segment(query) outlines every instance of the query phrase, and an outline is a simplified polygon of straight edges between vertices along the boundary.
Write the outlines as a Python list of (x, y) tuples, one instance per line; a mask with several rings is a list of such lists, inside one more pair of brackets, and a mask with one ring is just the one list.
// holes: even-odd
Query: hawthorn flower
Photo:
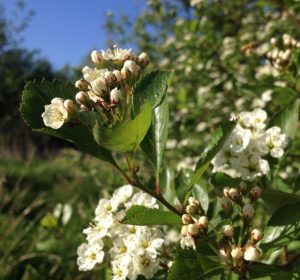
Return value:
[(92, 270), (97, 263), (102, 263), (104, 256), (104, 252), (102, 251), (103, 247), (103, 243), (104, 242), (100, 241), (96, 243), (93, 243), (92, 245), (85, 243), (81, 244), (78, 249), (77, 251), (78, 255), (77, 264), (79, 266), (79, 270), (82, 271)]
[(63, 126), (63, 125), (68, 119), (68, 111), (64, 106), (64, 100), (61, 98), (55, 98), (51, 100), (51, 104), (47, 105), (44, 106), (45, 110), (42, 114), (43, 122), (44, 122), (45, 126), (50, 127), (54, 129), (58, 129)]
[(181, 243), (181, 248), (184, 249), (187, 247), (188, 248), (194, 248), (192, 249), (196, 250), (196, 246), (195, 239), (190, 235), (186, 235), (188, 236), (184, 236), (181, 238), (180, 245)]

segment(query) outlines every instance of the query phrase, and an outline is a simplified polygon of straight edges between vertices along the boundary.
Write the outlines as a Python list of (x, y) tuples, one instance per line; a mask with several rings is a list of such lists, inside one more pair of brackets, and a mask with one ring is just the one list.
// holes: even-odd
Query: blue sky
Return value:
[[(40, 50), (40, 56), (48, 59), (53, 64), (55, 68), (59, 68), (66, 64), (73, 66), (79, 65), (85, 55), (94, 49), (105, 49), (107, 34), (104, 28), (107, 11), (113, 11), (116, 16), (124, 13), (128, 14), (131, 18), (135, 17), (142, 9), (144, 5), (142, 0), (44, 0), (25, 0), (25, 11), (34, 10), (35, 14), (22, 34), (23, 39), (22, 46), (31, 50), (35, 49)], [(17, 20), (12, 13), (16, 0), (4, 0), (6, 14), (12, 21)]]

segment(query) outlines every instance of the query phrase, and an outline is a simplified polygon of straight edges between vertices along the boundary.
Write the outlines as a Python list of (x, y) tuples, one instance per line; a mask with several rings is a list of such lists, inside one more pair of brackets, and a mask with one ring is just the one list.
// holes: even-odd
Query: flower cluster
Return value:
[(124, 225), (120, 223), (125, 214), (125, 211), (133, 205), (143, 205), (149, 208), (157, 208), (156, 199), (141, 191), (134, 194), (133, 189), (131, 185), (126, 185), (119, 188), (115, 191), (110, 199), (104, 198), (100, 200), (95, 212), (95, 218), (88, 228), (83, 231), (86, 235), (87, 243), (83, 243), (78, 249), (78, 258), (77, 263), (80, 270), (84, 271), (93, 269), (96, 264), (103, 262), (105, 254), (103, 248), (109, 248), (108, 253), (111, 265), (114, 280), (128, 279), (136, 279), (138, 275), (142, 275), (149, 279), (158, 271), (160, 262), (159, 252), (164, 242), (160, 229), (143, 226)]
[(275, 158), (279, 158), (283, 155), (287, 142), (287, 138), (285, 134), (281, 133), (281, 129), (277, 125), (266, 130), (267, 113), (261, 109), (256, 109), (251, 112), (242, 112), (237, 116), (238, 124), (224, 146), (212, 161), (213, 167), (213, 172), (224, 172), (234, 177), (240, 177), (244, 180), (252, 180), (258, 176), (264, 175), (268, 173), (270, 168), (267, 160), (262, 158), (268, 154)]
[(76, 81), (75, 86), (79, 91), (74, 97), (79, 105), (79, 109), (71, 99), (64, 100), (60, 98), (54, 98), (49, 105), (45, 105), (45, 110), (42, 116), (45, 125), (54, 129), (59, 129), (65, 122), (69, 121), (78, 122), (76, 118), (76, 113), (78, 110), (83, 111), (96, 111), (101, 118), (103, 123), (107, 125), (113, 125), (120, 121), (124, 121), (128, 116), (128, 106), (130, 106), (130, 100), (132, 93), (132, 87), (134, 83), (139, 77), (143, 69), (149, 64), (149, 57), (145, 52), (137, 56), (132, 53), (131, 49), (127, 50), (125, 49), (113, 48), (106, 51), (100, 51), (94, 50), (91, 54), (91, 59), (95, 66), (94, 68), (86, 66), (82, 69), (83, 75), (83, 79)]
[(236, 205), (240, 211), (240, 225), (227, 224), (223, 226), (222, 233), (222, 237), (219, 243), (219, 251), (222, 258), (226, 260), (231, 256), (234, 261), (235, 265), (238, 270), (244, 266), (244, 261), (255, 261), (260, 257), (260, 253), (256, 245), (262, 238), (263, 234), (260, 229), (254, 228), (251, 230), (250, 239), (247, 232), (249, 233), (251, 221), (255, 215), (255, 211), (253, 204), (261, 195), (262, 191), (260, 187), (256, 186), (249, 187), (243, 182), (241, 182), (239, 188), (231, 188), (227, 187), (223, 189), (224, 196), (222, 197), (221, 202), (222, 207), (225, 213), (230, 217), (233, 212), (233, 206)]
[(281, 42), (277, 42), (276, 38), (273, 37), (271, 40), (271, 44), (274, 46), (273, 50), (272, 50), (267, 53), (267, 57), (270, 61), (274, 68), (278, 70), (281, 70), (285, 68), (290, 65), (292, 54), (293, 47), (299, 49), (300, 47), (300, 42), (299, 42), (289, 34), (284, 34), (282, 37), (282, 42), (281, 47), (282, 45), (283, 49), (279, 49), (276, 45)]

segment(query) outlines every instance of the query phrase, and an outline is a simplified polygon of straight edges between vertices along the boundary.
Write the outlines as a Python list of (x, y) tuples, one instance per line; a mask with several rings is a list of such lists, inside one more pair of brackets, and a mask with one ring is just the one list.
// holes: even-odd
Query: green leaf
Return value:
[(46, 215), (41, 219), (40, 223), (43, 227), (50, 228), (54, 228), (58, 225), (58, 221), (57, 218), (50, 213), (46, 213)]
[(122, 123), (110, 128), (101, 127), (98, 121), (93, 130), (94, 137), (97, 143), (102, 146), (108, 149), (113, 151), (120, 152), (135, 151), (138, 147), (141, 142), (144, 138), (150, 126), (151, 122), (151, 107), (149, 103), (145, 103), (141, 108), (140, 112), (135, 118)]
[(298, 126), (299, 105), (300, 100), (297, 100), (293, 102), (293, 103), (286, 106), (279, 112), (274, 116), (270, 122), (269, 127), (276, 126), (280, 127), (285, 134), (291, 139), (295, 138)]
[(188, 197), (189, 197), (193, 187), (197, 182), (209, 165), (212, 160), (221, 149), (226, 142), (228, 138), (231, 134), (237, 123), (236, 121), (229, 121), (217, 128), (213, 135), (211, 140), (201, 155), (196, 165), (194, 173), (191, 179), (189, 184), (189, 188), (185, 196), (185, 201), (187, 201)]
[(168, 276), (168, 280), (188, 279), (193, 280), (210, 279), (215, 275), (219, 274), (225, 269), (222, 265), (211, 257), (198, 253), (191, 249), (187, 250), (183, 250), (178, 247), (175, 257), (174, 262), (171, 268)]
[(209, 197), (205, 189), (198, 184), (195, 184), (192, 190), (192, 193), (193, 197), (199, 200), (204, 211), (207, 213), (209, 206)]
[(142, 149), (153, 163), (155, 167), (157, 172), (159, 172), (162, 162), (163, 157), (168, 135), (168, 127), (169, 115), (168, 102), (166, 96), (163, 102), (157, 107), (153, 110), (152, 114), (152, 118), (151, 125), (144, 139), (141, 144)]
[(179, 201), (182, 203), (184, 202), (186, 192), (187, 192), (189, 185), (191, 179), (193, 174), (193, 171), (189, 169), (186, 169), (182, 168), (176, 178), (175, 181), (176, 190)]
[(295, 224), (300, 223), (300, 202), (296, 203), (292, 203), (294, 204), (287, 203), (289, 204), (285, 205), (276, 211), (272, 216), (268, 223), (268, 225), (272, 226), (291, 225)]
[(172, 180), (172, 173), (169, 167), (167, 167), (163, 169), (160, 175), (160, 185), (162, 194), (166, 200), (173, 204), (177, 199), (176, 191)]
[(265, 205), (271, 213), (275, 212), (277, 209), (287, 204), (293, 203), (300, 202), (300, 195), (289, 193), (284, 192), (276, 190), (265, 189), (264, 191), (263, 189), (262, 195), (261, 197)]
[(300, 236), (300, 202), (297, 203), (287, 204), (277, 210), (271, 217), (266, 228), (264, 237), (261, 242), (261, 248), (264, 250), (271, 248), (273, 249), (278, 248), (282, 248), (282, 246), (287, 245)]
[(142, 105), (146, 102), (150, 103), (153, 109), (157, 107), (164, 99), (167, 86), (172, 74), (171, 72), (165, 71), (152, 71), (142, 76), (136, 84), (133, 90), (132, 101), (132, 112), (134, 116), (138, 114)]
[(277, 266), (260, 263), (253, 263), (249, 271), (249, 279), (264, 280), (273, 280), (294, 279), (298, 279), (296, 278), (292, 278), (300, 275), (298, 274), (300, 273), (289, 271), (284, 271), (282, 270), (278, 267)]
[(52, 81), (54, 82), (46, 81), (33, 81), (26, 84), (22, 97), (20, 108), (21, 114), (25, 121), (34, 131), (43, 133), (64, 139), (73, 143), (81, 150), (88, 153), (93, 156), (105, 161), (109, 162), (114, 165), (116, 164), (110, 152), (96, 143), (88, 128), (82, 126), (71, 124), (64, 124), (59, 130), (55, 130), (45, 126), (42, 119), (41, 115), (44, 111), (44, 106), (51, 103), (52, 98), (59, 97), (65, 99), (74, 99), (77, 89), (72, 84), (57, 80)]
[(139, 225), (180, 225), (181, 223), (181, 217), (176, 214), (172, 212), (160, 210), (158, 209), (148, 208), (144, 206), (138, 205), (134, 205), (128, 210), (127, 210), (126, 214), (122, 221), (120, 221), (124, 224)]
[(242, 180), (238, 178), (233, 178), (226, 174), (221, 172), (213, 173), (210, 179), (210, 183), (216, 187), (221, 189), (225, 187), (239, 187), (239, 185)]

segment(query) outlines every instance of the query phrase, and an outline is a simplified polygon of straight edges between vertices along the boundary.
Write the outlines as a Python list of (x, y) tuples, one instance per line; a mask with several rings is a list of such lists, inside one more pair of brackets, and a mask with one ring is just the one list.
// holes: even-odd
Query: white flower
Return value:
[(126, 60), (123, 66), (123, 69), (125, 69), (129, 71), (132, 75), (137, 76), (140, 70), (140, 66), (137, 65), (134, 61), (130, 60)]
[(132, 186), (128, 184), (121, 187), (114, 191), (113, 195), (111, 200), (113, 200), (115, 204), (121, 204), (127, 202), (130, 197), (132, 196), (133, 190)]
[(246, 129), (238, 128), (239, 129), (235, 129), (230, 137), (229, 142), (229, 146), (230, 148), (233, 152), (238, 153), (245, 149), (248, 145), (250, 141), (252, 134), (250, 129)]
[(196, 250), (196, 246), (195, 239), (190, 235), (186, 235), (188, 236), (184, 236), (181, 238), (180, 245), (181, 243), (181, 248), (184, 249), (187, 247), (188, 248), (194, 248), (192, 249)]
[(42, 114), (43, 121), (45, 125), (54, 129), (59, 129), (65, 122), (68, 118), (68, 112), (66, 108), (64, 106), (64, 100), (61, 98), (55, 98), (51, 100), (51, 104), (47, 105), (44, 106), (45, 110)]
[(113, 275), (112, 280), (126, 280), (126, 278), (128, 274), (128, 263), (127, 263), (122, 260), (118, 260), (111, 262), (112, 267), (112, 271)]
[(64, 204), (62, 214), (62, 224), (65, 225), (68, 223), (72, 215), (73, 210), (70, 204)]
[(97, 263), (102, 263), (104, 256), (104, 252), (102, 251), (103, 247), (103, 243), (104, 242), (100, 241), (98, 243), (94, 243), (92, 246), (86, 243), (81, 244), (78, 248), (77, 252), (78, 256), (77, 261), (77, 265), (79, 266), (79, 270), (82, 271), (92, 270)]
[(145, 206), (149, 208), (158, 208), (158, 206), (156, 203), (156, 199), (148, 194), (141, 191), (137, 193), (133, 195), (133, 196), (130, 203), (125, 205), (128, 208), (133, 205), (140, 205)]
[(83, 77), (86, 81), (90, 83), (98, 78), (100, 78), (104, 79), (105, 73), (109, 70), (107, 69), (100, 69), (94, 68), (94, 69), (87, 66), (86, 66), (82, 69)]
[(102, 50), (101, 53), (104, 60), (120, 61), (124, 61), (129, 59), (133, 59), (134, 57), (134, 56), (131, 51), (131, 49), (126, 49), (116, 48), (115, 45), (113, 49), (108, 49), (105, 51)]
[(237, 259), (238, 259), (242, 258), (244, 253), (243, 252), (242, 248), (240, 247), (235, 247), (233, 248), (232, 249), (231, 254), (232, 258)]
[(261, 146), (261, 150), (266, 153), (270, 152), (271, 156), (276, 158), (280, 158), (283, 154), (284, 152), (283, 147), (284, 149), (287, 145), (287, 139), (286, 135), (281, 133), (281, 129), (279, 127), (275, 126), (273, 127), (272, 127), (267, 130), (265, 135), (262, 140), (264, 145)]

